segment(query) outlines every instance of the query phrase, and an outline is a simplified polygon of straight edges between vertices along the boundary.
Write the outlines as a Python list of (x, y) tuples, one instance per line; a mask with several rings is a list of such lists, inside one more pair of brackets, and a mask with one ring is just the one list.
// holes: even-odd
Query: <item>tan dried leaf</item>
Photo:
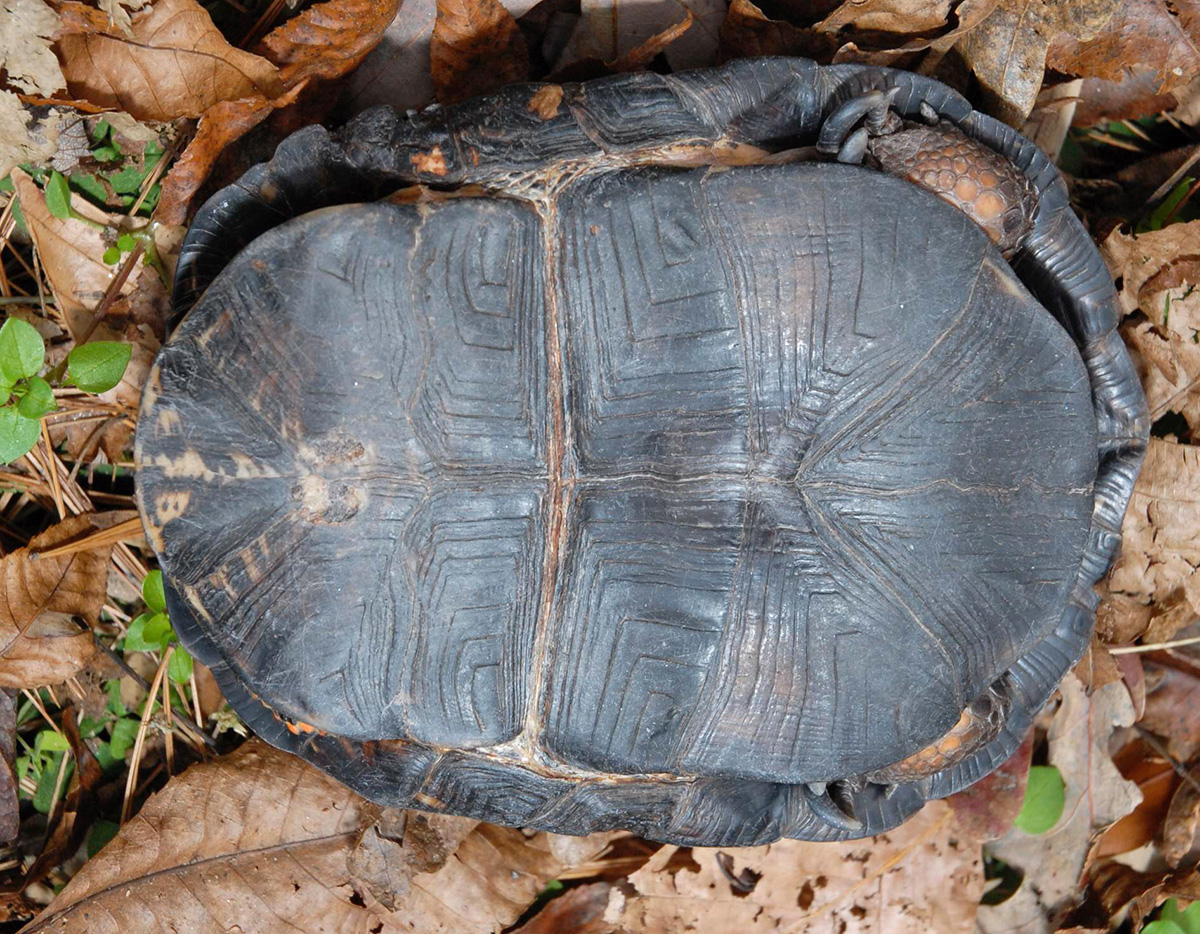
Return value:
[(951, 8), (951, 0), (847, 0), (818, 24), (817, 29), (824, 32), (835, 34), (847, 29), (908, 35), (940, 29), (946, 24)]
[[(678, 848), (667, 846), (628, 879), (632, 892), (613, 889), (605, 919), (629, 934), (692, 930), (715, 934), (748, 934), (752, 932), (785, 930), (793, 934), (836, 930), (850, 934), (884, 930), (890, 934), (969, 931), (983, 887), (981, 850), (961, 833), (946, 802), (933, 802), (910, 821), (881, 837), (839, 844), (817, 844), (788, 840), (757, 848), (692, 849), (693, 866), (667, 867)], [(748, 880), (736, 889), (730, 879)]]
[(109, 22), (128, 36), (132, 36), (130, 11), (135, 12), (139, 11), (149, 4), (151, 0), (98, 0), (98, 8), (109, 16)]
[(1117, 13), (1096, 36), (1084, 42), (1065, 34), (1057, 37), (1050, 47), (1047, 62), (1054, 69), (1065, 74), (1120, 81), (1138, 65), (1154, 74), (1157, 94), (1165, 94), (1200, 75), (1200, 3), (1195, 0), (1127, 0), (1121, 4)]
[(19, 90), (48, 97), (66, 86), (58, 61), (50, 47), (59, 27), (58, 15), (42, 0), (0, 0), (0, 71), (5, 71), (7, 82)]
[(1057, 767), (1065, 782), (1065, 803), (1062, 817), (1055, 827), (1043, 835), (1030, 835), (1015, 827), (989, 848), (992, 855), (1024, 872), (1024, 881), (1013, 896), (998, 906), (982, 906), (978, 918), (979, 929), (987, 934), (1017, 930), (1034, 934), (1057, 930), (1059, 921), (1082, 897), (1080, 878), (1092, 859), (1093, 844), (1103, 830), (1134, 809), (1142, 798), (1136, 783), (1124, 779), (1113, 764), (1107, 747), (1114, 729), (1133, 724), (1134, 711), (1128, 690), (1121, 681), (1105, 685), (1089, 696), (1076, 675), (1068, 674), (1061, 686), (1062, 703), (1048, 725), (1048, 763)]
[(18, 96), (10, 91), (0, 90), (0, 177), (4, 177), (18, 164), (24, 162), (41, 162), (49, 158), (55, 153), (61, 125), (61, 118), (55, 110), (42, 122), (35, 123), (30, 113), (25, 110)]
[(513, 15), (497, 0), (438, 0), (436, 18), (430, 46), (432, 77), (439, 102), (450, 103), (499, 89), (506, 84), (527, 80), (530, 74), (528, 54), (524, 39)]
[(998, 117), (1019, 128), (1031, 112), (1043, 80), (1049, 43), (1057, 36), (1066, 34), (1082, 40), (1095, 36), (1113, 16), (1120, 0), (1001, 0), (987, 17), (966, 35), (958, 45), (964, 59), (979, 80), (989, 109)]
[(263, 58), (232, 47), (217, 30), (207, 12), (194, 0), (158, 0), (149, 10), (133, 17), (131, 38), (114, 26), (101, 33), (66, 34), (58, 42), (70, 95), (113, 109), (124, 111), (139, 119), (171, 120), (181, 116), (197, 117), (216, 102), (258, 95), (275, 99), (285, 90), (275, 67)]
[(1200, 448), (1152, 438), (1122, 526), (1124, 543), (1109, 580), (1112, 591), (1149, 603), (1165, 603), (1181, 590), (1194, 607), (1200, 607), (1200, 578), (1196, 575), (1200, 562), (1200, 541), (1195, 532), (1200, 525)]
[(1182, 414), (1195, 431), (1200, 432), (1200, 312), (1200, 248), (1200, 220), (1172, 225), (1132, 237), (1115, 230), (1100, 247), (1112, 273), (1121, 283), (1119, 298), (1126, 315), (1140, 310), (1146, 320), (1135, 319), (1123, 328), (1123, 335), (1136, 356), (1153, 420), (1172, 410)]
[[(400, 934), (491, 934), (512, 925), (565, 865), (554, 855), (550, 834), (532, 835), (467, 819), (408, 813), (398, 842), (396, 821), (389, 829), (378, 808), (303, 761), (252, 739), (228, 756), (190, 768), (153, 796), (111, 842), (83, 868), (25, 933), (134, 934), (167, 928), (197, 934), (226, 934), (231, 930), (270, 934), (316, 931)], [(368, 829), (371, 839), (397, 844), (404, 857), (390, 862), (394, 908), (389, 910), (375, 895), (387, 877), (372, 858), (370, 886), (350, 868), (362, 862), (356, 848)]]
[(30, 554), (83, 537), (112, 521), (107, 514), (87, 514), (66, 519), (32, 539), (28, 547), (16, 550), (0, 559), (0, 688), (26, 688), (61, 681), (77, 673), (96, 652), (92, 632), (77, 625), (73, 618), (78, 617), (95, 626), (106, 595), (107, 571), (112, 545), (51, 558), (34, 557)]

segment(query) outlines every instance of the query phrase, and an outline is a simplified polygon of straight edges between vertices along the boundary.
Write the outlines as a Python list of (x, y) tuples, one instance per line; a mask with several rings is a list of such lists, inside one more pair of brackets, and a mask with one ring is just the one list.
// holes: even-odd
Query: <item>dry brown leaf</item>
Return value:
[(848, 0), (818, 24), (817, 29), (834, 35), (846, 29), (902, 34), (915, 34), (939, 29), (945, 25), (951, 10), (951, 0)]
[(70, 95), (128, 113), (139, 119), (170, 120), (181, 116), (197, 117), (216, 102), (260, 95), (275, 99), (285, 90), (275, 67), (263, 58), (232, 47), (217, 30), (207, 12), (194, 0), (159, 0), (147, 11), (133, 17), (131, 38), (114, 25), (102, 32), (64, 35), (58, 45)]
[(1123, 682), (1108, 684), (1089, 696), (1075, 674), (1068, 674), (1061, 686), (1062, 703), (1048, 724), (1048, 760), (1061, 772), (1065, 785), (1065, 809), (1057, 825), (1045, 834), (1033, 836), (1015, 827), (989, 848), (993, 856), (1024, 872), (1024, 881), (1013, 896), (998, 906), (982, 906), (978, 918), (979, 928), (986, 934), (1019, 930), (1031, 934), (1056, 930), (1062, 918), (1081, 897), (1080, 878), (1093, 857), (1094, 840), (1103, 830), (1134, 809), (1142, 798), (1136, 784), (1122, 777), (1109, 756), (1108, 743), (1113, 730), (1133, 723), (1133, 706)]
[[(693, 930), (714, 934), (745, 934), (758, 931), (819, 932), (952, 932), (969, 932), (983, 886), (981, 850), (957, 826), (950, 806), (941, 801), (932, 803), (910, 821), (878, 838), (838, 844), (817, 844), (785, 840), (761, 848), (692, 849), (692, 864), (668, 872), (676, 847), (666, 847), (627, 880), (634, 890), (614, 888), (605, 918), (630, 934)], [(748, 880), (736, 890), (730, 879)]]
[(1146, 661), (1146, 702), (1144, 714), (1139, 723), (1140, 727), (1165, 739), (1166, 752), (1181, 762), (1190, 761), (1200, 749), (1200, 677), (1185, 664), (1179, 664), (1178, 660), (1167, 657), (1162, 660), (1168, 664)]
[(443, 103), (450, 103), (495, 90), (507, 84), (528, 79), (530, 73), (528, 54), (523, 37), (513, 15), (497, 0), (437, 0), (437, 13), (430, 46), (432, 77), (438, 100)]
[(23, 107), (19, 97), (10, 91), (0, 90), (0, 177), (6, 176), (14, 167), (23, 162), (43, 162), (55, 153), (61, 126), (61, 117), (54, 111), (44, 120), (36, 123), (31, 114)]
[(226, 934), (231, 930), (270, 934), (318, 931), (384, 934), (490, 934), (513, 924), (564, 865), (554, 853), (550, 834), (532, 835), (460, 818), (407, 814), (401, 847), (410, 851), (398, 871), (407, 877), (390, 911), (350, 869), (363, 831), (375, 827), (380, 810), (303, 761), (252, 739), (229, 756), (190, 768), (157, 793), (98, 855), (91, 859), (25, 933), (137, 934), (165, 928), (197, 934)]
[(989, 15), (965, 36), (958, 45), (964, 59), (980, 82), (985, 103), (994, 115), (1019, 128), (1031, 111), (1043, 81), (1049, 44), (1057, 36), (1064, 33), (1079, 39), (1090, 39), (1104, 27), (1113, 15), (1119, 0), (1001, 0)]
[(1200, 525), (1200, 448), (1152, 438), (1122, 526), (1123, 546), (1112, 571), (1110, 589), (1146, 603), (1162, 603), (1181, 591), (1194, 608), (1200, 607), (1200, 541), (1195, 532)]
[(1151, 70), (1157, 85), (1156, 94), (1164, 94), (1200, 75), (1200, 4), (1195, 0), (1124, 0), (1117, 13), (1096, 36), (1083, 41), (1066, 34), (1058, 35), (1050, 46), (1047, 63), (1057, 71), (1074, 76), (1097, 77), (1119, 82), (1135, 65)]
[(182, 226), (188, 219), (193, 199), (208, 178), (225, 148), (255, 127), (277, 109), (291, 104), (302, 88), (298, 86), (273, 102), (260, 97), (218, 102), (200, 118), (196, 134), (180, 158), (171, 168), (163, 179), (160, 197), (154, 216), (161, 223)]
[(311, 7), (268, 34), (255, 51), (279, 67), (282, 80), (290, 89), (303, 80), (314, 78), (325, 80), (337, 78), (356, 68), (379, 42), (400, 7), (400, 0), (331, 0)]
[(1033, 735), (1032, 730), (1018, 749), (1004, 764), (981, 780), (947, 799), (965, 833), (977, 841), (986, 842), (1000, 838), (1011, 829), (1023, 803), (1033, 748)]
[(1136, 319), (1125, 326), (1122, 334), (1136, 355), (1153, 420), (1170, 411), (1180, 412), (1193, 428), (1200, 429), (1200, 344), (1195, 340), (1200, 333), (1200, 291), (1193, 288), (1200, 283), (1200, 221), (1168, 225), (1160, 230), (1139, 234), (1136, 238), (1116, 230), (1102, 243), (1102, 254), (1120, 285), (1119, 299), (1126, 315), (1140, 310), (1146, 320)]
[(58, 18), (53, 10), (41, 0), (5, 0), (0, 5), (0, 71), (6, 72), (6, 82), (19, 90), (49, 97), (66, 85), (57, 60), (51, 48), (51, 43), (59, 28)]
[(614, 934), (616, 928), (612, 923), (605, 921), (604, 915), (610, 900), (612, 886), (605, 882), (598, 882), (571, 888), (560, 896), (553, 899), (528, 922), (515, 930), (512, 934)]
[(1117, 862), (1112, 862), (1098, 868), (1091, 882), (1106, 915), (1116, 919), (1128, 907), (1133, 931), (1139, 931), (1150, 913), (1169, 898), (1180, 898), (1186, 903), (1200, 898), (1200, 878), (1194, 866), (1177, 872), (1141, 872)]
[(132, 36), (130, 11), (136, 12), (141, 10), (151, 2), (151, 0), (98, 0), (98, 8), (108, 15), (110, 23), (127, 35)]
[(1153, 752), (1144, 742), (1138, 740), (1128, 744), (1115, 755), (1113, 761), (1124, 777), (1137, 783), (1143, 798), (1134, 811), (1119, 820), (1104, 832), (1097, 845), (1096, 854), (1098, 859), (1132, 851), (1152, 841), (1159, 835), (1176, 783), (1176, 776), (1170, 762)]
[(749, 0), (732, 0), (727, 16), (721, 28), (720, 40), (723, 57), (729, 58), (765, 55), (802, 55), (823, 58), (833, 53), (835, 44), (827, 37), (807, 28), (801, 28), (784, 21), (770, 19)]
[(33, 538), (27, 546), (0, 558), (0, 687), (15, 688), (33, 687), (64, 680), (82, 669), (96, 650), (91, 630), (79, 626), (73, 619), (78, 616), (89, 625), (96, 625), (106, 592), (107, 571), (112, 545), (50, 558), (31, 558), (32, 553), (74, 540), (114, 522), (111, 516), (128, 517), (124, 512), (72, 516)]
[(1183, 859), (1192, 849), (1200, 816), (1200, 769), (1192, 769), (1188, 776), (1179, 786), (1171, 800), (1163, 826), (1162, 834), (1163, 838), (1162, 852), (1164, 858), (1170, 866), (1177, 867)]

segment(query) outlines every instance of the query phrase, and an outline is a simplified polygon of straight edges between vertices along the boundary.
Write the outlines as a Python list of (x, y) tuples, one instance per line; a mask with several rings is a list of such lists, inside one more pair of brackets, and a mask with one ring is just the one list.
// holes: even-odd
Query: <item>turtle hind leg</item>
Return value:
[(892, 107), (901, 88), (894, 86), (886, 90), (870, 89), (839, 104), (823, 122), (817, 142), (817, 152), (847, 164), (867, 163), (923, 187), (966, 213), (1008, 257), (1014, 254), (1032, 228), (1037, 193), (1026, 173), (999, 151), (968, 136), (951, 123), (941, 119), (937, 110), (925, 101), (919, 101), (915, 115), (921, 122), (904, 121)]

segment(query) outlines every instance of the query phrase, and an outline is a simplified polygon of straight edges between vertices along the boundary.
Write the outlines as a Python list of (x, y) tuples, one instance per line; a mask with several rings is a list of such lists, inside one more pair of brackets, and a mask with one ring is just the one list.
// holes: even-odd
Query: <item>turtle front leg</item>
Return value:
[(1032, 228), (1037, 201), (1035, 189), (1026, 174), (1000, 152), (970, 137), (949, 122), (940, 119), (935, 109), (922, 101), (919, 112), (924, 124), (905, 120), (891, 108), (899, 88), (870, 90), (841, 104), (823, 123), (817, 143), (818, 151), (843, 163), (868, 164), (903, 178), (930, 191), (967, 214), (1008, 257), (1016, 252)]

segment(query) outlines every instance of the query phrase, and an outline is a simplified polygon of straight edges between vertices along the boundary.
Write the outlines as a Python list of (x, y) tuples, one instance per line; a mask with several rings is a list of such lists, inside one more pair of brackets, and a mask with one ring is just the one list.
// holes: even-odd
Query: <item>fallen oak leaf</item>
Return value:
[(33, 538), (28, 545), (0, 558), (0, 688), (29, 688), (65, 680), (83, 668), (97, 651), (91, 631), (74, 624), (72, 617), (80, 617), (90, 626), (97, 624), (107, 589), (107, 571), (113, 544), (58, 557), (36, 558), (32, 555), (93, 532), (126, 517), (120, 513), (100, 513), (70, 517)]
[(1180, 784), (1171, 799), (1163, 825), (1162, 834), (1162, 856), (1172, 868), (1178, 867), (1182, 860), (1191, 851), (1200, 819), (1200, 769), (1191, 769)]
[(675, 846), (664, 847), (643, 867), (628, 877), (628, 885), (613, 888), (605, 919), (616, 923), (623, 934), (656, 934), (661, 931), (702, 930), (710, 934), (733, 934), (783, 930), (792, 934), (834, 930), (855, 934), (883, 930), (891, 932), (969, 931), (984, 886), (980, 848), (963, 837), (948, 804), (937, 800), (900, 827), (874, 839), (825, 844), (786, 840), (760, 847), (722, 849), (692, 848), (689, 867), (671, 873), (669, 866), (681, 851)]
[(1194, 866), (1172, 872), (1141, 872), (1113, 860), (1098, 868), (1091, 881), (1091, 887), (1097, 894), (1107, 917), (1116, 918), (1127, 908), (1131, 917), (1133, 930), (1140, 931), (1149, 914), (1169, 898), (1180, 898), (1188, 902), (1200, 899), (1200, 878)]
[(1065, 798), (1062, 816), (1050, 831), (1034, 836), (1015, 827), (989, 847), (991, 855), (1024, 873), (1023, 883), (1011, 897), (997, 906), (981, 906), (977, 922), (982, 932), (1007, 932), (1016, 929), (1029, 932), (1053, 931), (1082, 895), (1079, 881), (1095, 856), (1099, 835), (1120, 818), (1131, 812), (1141, 799), (1138, 787), (1120, 774), (1108, 754), (1108, 742), (1115, 729), (1133, 723), (1133, 705), (1123, 682), (1110, 683), (1089, 695), (1075, 674), (1068, 674), (1059, 687), (1062, 701), (1047, 726), (1048, 759), (1065, 782)]
[(1078, 77), (1095, 77), (1119, 82), (1138, 65), (1154, 76), (1155, 94), (1164, 95), (1200, 75), (1200, 4), (1195, 0), (1125, 0), (1116, 13), (1096, 35), (1085, 39), (1062, 35), (1057, 36), (1048, 51), (1047, 64), (1060, 73)]
[(962, 38), (957, 47), (980, 84), (985, 102), (994, 115), (1019, 128), (1031, 112), (1043, 82), (1049, 46), (1052, 39), (1063, 32), (1082, 40), (1092, 38), (1104, 27), (1116, 10), (1119, 0), (1000, 0), (991, 13)]
[(528, 51), (515, 18), (498, 0), (439, 0), (430, 46), (432, 79), (439, 103), (452, 103), (496, 90), (507, 84), (527, 80), (530, 74)]
[(147, 801), (138, 814), (75, 876), (24, 933), (148, 934), (166, 925), (195, 934), (224, 934), (236, 928), (261, 934), (320, 930), (391, 934), (492, 934), (513, 924), (564, 865), (554, 854), (551, 835), (540, 833), (528, 838), (520, 831), (457, 818), (407, 814), (401, 845), (412, 850), (406, 863), (407, 891), (389, 911), (356, 877), (350, 865), (362, 833), (380, 818), (379, 809), (304, 761), (252, 739), (228, 756), (190, 767)]
[(206, 10), (193, 0), (161, 0), (132, 18), (132, 36), (109, 24), (106, 15), (95, 12), (104, 19), (104, 29), (63, 35), (57, 43), (70, 95), (113, 109), (124, 111), (138, 119), (171, 120), (181, 116), (197, 117), (216, 102), (260, 95), (273, 100), (285, 90), (276, 67), (263, 58), (232, 47), (217, 30)]
[(18, 95), (0, 88), (0, 178), (8, 175), (11, 170), (23, 162), (41, 163), (53, 156), (57, 148), (57, 141), (61, 131), (62, 117), (56, 112), (51, 112), (42, 121), (35, 121), (32, 114), (24, 108)]
[(53, 10), (40, 0), (6, 0), (0, 7), (0, 71), (5, 72), (7, 83), (20, 90), (49, 97), (66, 86), (63, 74), (50, 45), (59, 28), (58, 19)]

